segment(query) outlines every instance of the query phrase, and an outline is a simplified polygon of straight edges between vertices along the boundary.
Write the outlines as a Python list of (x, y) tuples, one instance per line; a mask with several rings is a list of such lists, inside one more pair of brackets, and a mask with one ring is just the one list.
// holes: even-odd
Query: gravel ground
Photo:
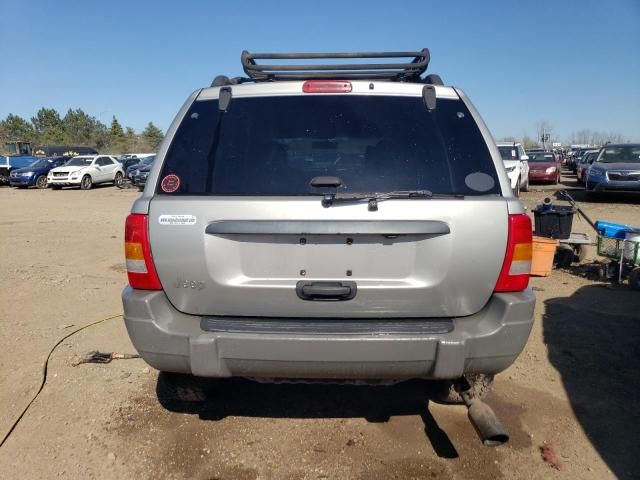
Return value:
[[(70, 365), (78, 356), (92, 350), (134, 353), (121, 319), (109, 320), (65, 340), (51, 358), (47, 385), (0, 452), (0, 478), (109, 478), (288, 479), (579, 478), (583, 479), (640, 478), (640, 444), (637, 440), (640, 349), (640, 294), (588, 278), (588, 269), (574, 268), (531, 280), (538, 297), (535, 326), (525, 351), (512, 367), (497, 377), (494, 391), (487, 397), (512, 436), (510, 443), (494, 450), (482, 446), (469, 423), (464, 407), (438, 405), (428, 400), (429, 384), (418, 381), (389, 386), (355, 386), (312, 384), (261, 384), (239, 379), (193, 382), (201, 393), (200, 401), (178, 401), (169, 393), (170, 378), (149, 368), (140, 359), (115, 361), (107, 365)], [(85, 191), (18, 190), (2, 187), (0, 193), (1, 312), (0, 317), (0, 430), (3, 434), (39, 386), (43, 360), (52, 344), (74, 327), (121, 312), (120, 293), (126, 282), (122, 254), (124, 219), (137, 192), (106, 187)], [(591, 217), (640, 225), (640, 198), (621, 195), (608, 200), (581, 204)], [(522, 197), (529, 209), (556, 187), (535, 187)], [(540, 447), (550, 443), (561, 465), (560, 472), (542, 461)], [(573, 230), (591, 233), (586, 222), (575, 220)], [(562, 180), (569, 189), (576, 185), (571, 176)]]

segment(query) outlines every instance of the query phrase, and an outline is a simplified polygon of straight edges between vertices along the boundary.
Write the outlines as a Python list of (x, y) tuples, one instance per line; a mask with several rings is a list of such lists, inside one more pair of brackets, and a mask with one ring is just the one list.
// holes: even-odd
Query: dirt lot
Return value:
[[(436, 405), (426, 399), (427, 384), (418, 381), (389, 387), (259, 384), (244, 380), (198, 383), (208, 398), (201, 402), (179, 402), (166, 393), (167, 378), (146, 366), (142, 360), (120, 360), (107, 365), (70, 366), (74, 358), (91, 350), (134, 352), (121, 319), (109, 320), (67, 339), (52, 356), (46, 387), (0, 452), (0, 478), (126, 478), (273, 479), (564, 478), (569, 479), (640, 478), (639, 407), (640, 374), (640, 294), (585, 278), (575, 268), (531, 281), (537, 292), (536, 323), (525, 352), (512, 367), (497, 378), (495, 390), (488, 398), (511, 434), (511, 443), (496, 449), (483, 448), (467, 420), (464, 407)], [(74, 327), (121, 311), (120, 292), (126, 282), (122, 259), (123, 221), (137, 192), (105, 187), (87, 191), (24, 191), (4, 187), (0, 189), (1, 301), (0, 325), (0, 433), (4, 432), (39, 386), (42, 362), (53, 343)], [(582, 204), (592, 217), (640, 225), (640, 199), (619, 195), (610, 201)], [(544, 441), (553, 445), (563, 469), (558, 471), (541, 461), (540, 448)], [(534, 191), (522, 195), (529, 208), (550, 192)], [(590, 232), (586, 223), (575, 221), (573, 230)]]

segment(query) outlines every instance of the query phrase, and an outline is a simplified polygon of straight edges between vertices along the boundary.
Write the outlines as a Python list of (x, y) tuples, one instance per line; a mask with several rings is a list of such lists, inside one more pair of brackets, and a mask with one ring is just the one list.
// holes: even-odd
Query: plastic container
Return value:
[(557, 239), (553, 239), (537, 236), (533, 236), (532, 251), (532, 255), (531, 276), (549, 276), (553, 268), (553, 262), (555, 253), (559, 242)]
[(552, 209), (548, 210), (544, 210), (540, 207), (533, 210), (534, 215), (535, 235), (542, 237), (558, 239), (568, 239), (571, 233), (572, 227), (573, 216), (575, 212), (574, 208), (570, 206), (560, 206), (554, 205)]
[(623, 255), (625, 260), (629, 260), (636, 264), (640, 264), (640, 248), (638, 244), (640, 243), (640, 230), (629, 230), (625, 232), (625, 240), (623, 248)]
[(625, 239), (625, 233), (630, 230), (634, 230), (634, 228), (628, 225), (612, 223), (606, 221), (598, 220), (595, 224), (596, 229), (600, 235), (605, 237), (612, 238)]

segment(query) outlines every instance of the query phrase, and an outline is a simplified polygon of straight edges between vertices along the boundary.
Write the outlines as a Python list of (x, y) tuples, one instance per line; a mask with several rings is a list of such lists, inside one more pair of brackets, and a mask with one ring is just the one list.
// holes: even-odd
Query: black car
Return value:
[(152, 164), (155, 158), (155, 155), (151, 155), (146, 157), (142, 159), (136, 159), (136, 161), (131, 163), (126, 166), (123, 162), (123, 166), (125, 169), (125, 177), (131, 179), (131, 174), (141, 167)]
[(141, 191), (143, 190), (152, 167), (152, 163), (140, 166), (131, 172), (130, 176), (132, 184), (137, 187)]
[(118, 156), (118, 160), (122, 165), (125, 172), (125, 179), (127, 176), (127, 172), (129, 168), (130, 167), (139, 163), (140, 163), (140, 159), (135, 155), (123, 155), (119, 157)]

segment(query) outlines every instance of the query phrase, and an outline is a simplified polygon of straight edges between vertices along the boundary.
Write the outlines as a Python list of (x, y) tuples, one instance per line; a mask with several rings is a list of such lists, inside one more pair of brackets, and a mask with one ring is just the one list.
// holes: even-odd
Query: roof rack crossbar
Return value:
[[(273, 80), (296, 79), (329, 78), (358, 78), (362, 79), (371, 78), (405, 80), (411, 79), (416, 80), (426, 71), (430, 58), (429, 50), (425, 48), (416, 52), (360, 52), (330, 53), (260, 53), (254, 54), (244, 51), (241, 58), (245, 73), (253, 80)], [(338, 63), (328, 64), (257, 64), (255, 59), (275, 60), (282, 59), (293, 60), (304, 59), (389, 58), (398, 59), (407, 57), (412, 59), (407, 63), (354, 63), (342, 64)]]
[(420, 56), (424, 54), (424, 50), (422, 51), (392, 52), (349, 52), (327, 53), (252, 53), (246, 52), (254, 59), (313, 59), (336, 58), (395, 58), (410, 57), (412, 58)]

